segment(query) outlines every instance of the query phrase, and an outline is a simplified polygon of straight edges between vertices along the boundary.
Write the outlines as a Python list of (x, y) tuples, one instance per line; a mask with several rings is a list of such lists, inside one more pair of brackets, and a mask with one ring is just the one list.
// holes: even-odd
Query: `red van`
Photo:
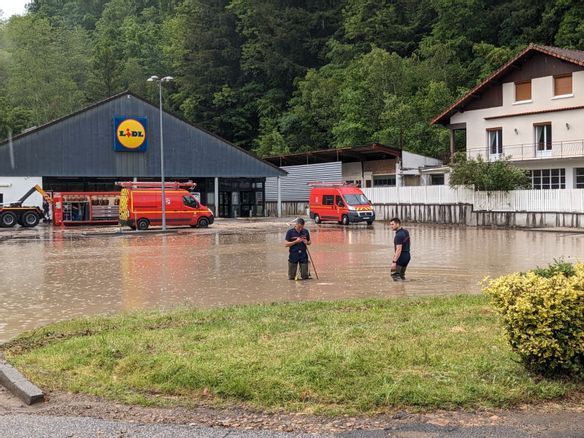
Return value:
[[(126, 183), (117, 184), (123, 187), (120, 194), (119, 221), (121, 225), (128, 226), (133, 229), (146, 230), (152, 225), (162, 225), (161, 192), (161, 183)], [(214, 222), (214, 216), (210, 209), (200, 203), (186, 188), (193, 188), (195, 183), (165, 183), (166, 211), (166, 223), (173, 226), (182, 225), (188, 225), (192, 227), (206, 227)]]
[(370, 202), (360, 189), (356, 186), (351, 184), (311, 184), (312, 188), (310, 195), (309, 202), (310, 216), (317, 224), (323, 221), (334, 221), (344, 225), (351, 223), (366, 222), (369, 226), (375, 221), (375, 213)]

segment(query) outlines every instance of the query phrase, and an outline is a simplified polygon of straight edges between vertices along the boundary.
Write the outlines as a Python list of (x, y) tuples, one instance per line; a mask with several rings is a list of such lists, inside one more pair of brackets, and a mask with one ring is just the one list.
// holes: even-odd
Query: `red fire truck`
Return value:
[(333, 221), (345, 225), (356, 222), (366, 222), (369, 226), (375, 221), (375, 213), (370, 202), (359, 188), (355, 185), (342, 183), (309, 183), (312, 188), (309, 200), (310, 216), (317, 224), (323, 221)]
[[(119, 223), (124, 226), (128, 226), (133, 229), (146, 230), (152, 225), (162, 225), (162, 198), (161, 183), (141, 182), (122, 182), (116, 184), (123, 187), (120, 194)], [(170, 182), (165, 184), (166, 222), (170, 225), (188, 225), (192, 227), (206, 227), (214, 222), (214, 216), (210, 209), (200, 203), (188, 189), (193, 189), (197, 184), (190, 182), (186, 183)]]
[(55, 225), (95, 225), (118, 224), (120, 192), (55, 192), (53, 195), (53, 221)]

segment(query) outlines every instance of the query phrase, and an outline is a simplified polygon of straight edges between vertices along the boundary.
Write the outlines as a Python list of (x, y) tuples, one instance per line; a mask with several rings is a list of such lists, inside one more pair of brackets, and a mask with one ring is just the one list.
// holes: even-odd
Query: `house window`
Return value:
[(515, 82), (515, 101), (518, 102), (524, 101), (528, 101), (532, 99), (531, 85), (531, 81)]
[(431, 185), (444, 185), (445, 183), (445, 175), (443, 174), (432, 174), (431, 177)]
[(535, 140), (537, 151), (551, 151), (552, 147), (552, 130), (551, 123), (535, 124), (534, 126), (535, 132)]
[(334, 197), (331, 195), (324, 195), (323, 198), (323, 205), (333, 205), (334, 201)]
[(569, 75), (554, 76), (554, 96), (558, 96), (571, 95), (573, 91), (572, 84), (572, 74), (567, 74)]
[[(577, 188), (584, 189), (584, 168), (576, 168), (575, 171), (575, 187)], [(0, 204), (1, 202), (1, 197), (0, 199)]]
[(373, 176), (373, 183), (374, 187), (383, 187), (396, 186), (396, 176), (394, 175), (385, 175), (381, 176)]
[(547, 169), (531, 170), (530, 174), (532, 181), (533, 189), (565, 189), (565, 169)]
[(491, 156), (497, 156), (501, 155), (503, 151), (502, 138), (502, 128), (494, 128), (492, 129), (488, 129), (487, 131), (489, 148), (489, 152)]

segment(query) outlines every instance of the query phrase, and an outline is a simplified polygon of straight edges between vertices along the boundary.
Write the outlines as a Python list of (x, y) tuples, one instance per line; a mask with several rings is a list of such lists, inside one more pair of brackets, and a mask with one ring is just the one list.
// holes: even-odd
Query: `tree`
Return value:
[(425, 34), (430, 31), (435, 17), (435, 13), (428, 0), (348, 0), (343, 12), (344, 21), (343, 26), (345, 40), (356, 47), (359, 52), (366, 53), (370, 50), (372, 45), (382, 48), (390, 52), (395, 52), (402, 56), (409, 56), (417, 49), (418, 45)]
[(70, 29), (52, 25), (48, 19), (30, 15), (11, 17), (4, 30), (5, 42), (8, 55), (6, 94), (11, 106), (16, 107), (30, 108), (32, 122), (38, 125), (77, 110), (87, 102), (84, 89), (89, 73), (90, 64), (87, 54), (89, 44), (87, 33), (81, 28)]
[(15, 135), (21, 132), (28, 127), (30, 127), (32, 116), (31, 111), (23, 107), (16, 107), (10, 104), (7, 98), (3, 97), (0, 97), (0, 141), (6, 139), (10, 134)]
[(25, 109), (30, 114), (22, 119), (37, 124), (77, 109), (85, 104), (128, 89), (156, 101), (156, 87), (147, 86), (144, 79), (153, 74), (171, 74), (176, 80), (165, 89), (167, 107), (198, 125), (261, 155), (380, 142), (442, 159), (448, 145), (446, 129), (428, 124), (432, 118), (531, 42), (578, 49), (584, 49), (584, 8), (579, 0), (30, 0), (27, 15), (0, 21), (0, 98), (5, 98), (4, 114)]
[(391, 54), (381, 48), (373, 48), (370, 52), (353, 61), (346, 69), (345, 79), (340, 91), (339, 104), (340, 118), (332, 130), (335, 140), (335, 145), (339, 147), (369, 143), (377, 140), (374, 134), (382, 130), (381, 115), (385, 108), (385, 98), (391, 94), (402, 94), (408, 85), (408, 79), (405, 74), (403, 58), (396, 54)]
[(92, 56), (93, 65), (91, 78), (87, 88), (92, 100), (102, 99), (127, 89), (131, 90), (145, 96), (155, 97), (153, 87), (147, 87), (146, 78), (153, 74), (167, 74), (161, 46), (164, 15), (159, 7), (150, 6), (151, 1), (129, 0), (110, 0), (105, 7), (99, 19), (95, 24), (95, 29), (93, 33)]
[(450, 187), (463, 186), (479, 191), (485, 191), (489, 192), (498, 191), (502, 191), (507, 192), (513, 190), (531, 188), (531, 181), (526, 171), (510, 163), (508, 159), (497, 160), (493, 161), (485, 161), (480, 155), (474, 159), (467, 159), (465, 154), (460, 153), (455, 155), (451, 166)]
[(234, 109), (246, 107), (246, 102), (240, 99), (241, 73), (240, 65), (241, 51), (241, 39), (236, 31), (236, 16), (227, 9), (229, 2), (225, 0), (185, 0), (178, 9), (176, 15), (166, 21), (164, 30), (165, 40), (165, 55), (176, 79), (178, 89), (173, 99), (184, 115), (191, 121), (230, 140), (240, 144), (249, 142), (255, 133), (246, 121), (241, 120), (242, 114)]

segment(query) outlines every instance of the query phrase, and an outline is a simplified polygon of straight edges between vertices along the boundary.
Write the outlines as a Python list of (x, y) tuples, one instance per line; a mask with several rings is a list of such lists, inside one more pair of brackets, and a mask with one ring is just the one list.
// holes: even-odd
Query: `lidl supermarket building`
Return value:
[[(105, 100), (72, 114), (14, 137), (13, 141), (0, 143), (0, 203), (14, 202), (36, 184), (40, 184), (47, 191), (63, 192), (80, 191), (86, 192), (117, 191), (115, 181), (160, 181), (160, 129), (159, 108), (128, 91)], [(201, 201), (222, 217), (261, 216), (265, 214), (265, 178), (285, 176), (286, 172), (238, 147), (171, 114), (163, 112), (165, 180), (195, 181)], [(40, 196), (36, 195), (26, 203), (38, 205), (42, 203)]]

